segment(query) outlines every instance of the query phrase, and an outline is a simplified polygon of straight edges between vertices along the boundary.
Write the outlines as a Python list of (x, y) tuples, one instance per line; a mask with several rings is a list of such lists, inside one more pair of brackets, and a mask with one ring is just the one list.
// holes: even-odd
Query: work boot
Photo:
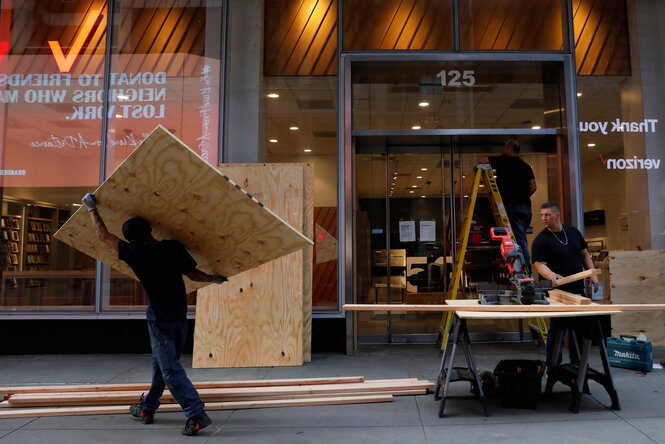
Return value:
[(201, 429), (206, 427), (212, 423), (212, 421), (204, 411), (200, 416), (188, 418), (186, 424), (182, 430), (182, 434), (187, 436), (191, 436), (197, 433)]
[(141, 420), (142, 424), (152, 424), (154, 421), (154, 412), (147, 412), (142, 410), (141, 406), (145, 397), (142, 395), (140, 399), (138, 404), (130, 404), (129, 411), (131, 415)]

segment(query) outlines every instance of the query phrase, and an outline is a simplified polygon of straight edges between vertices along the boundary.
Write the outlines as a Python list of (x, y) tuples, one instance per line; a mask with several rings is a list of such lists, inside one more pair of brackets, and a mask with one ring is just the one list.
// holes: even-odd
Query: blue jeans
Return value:
[(188, 418), (201, 416), (205, 405), (200, 399), (198, 393), (189, 379), (179, 361), (185, 343), (187, 332), (187, 320), (176, 322), (160, 322), (148, 320), (148, 328), (152, 351), (152, 363), (153, 371), (151, 387), (147, 395), (141, 404), (141, 409), (146, 412), (155, 412), (160, 404), (159, 400), (167, 386), (174, 397), (181, 406)]
[(530, 273), (531, 270), (530, 257), (526, 236), (526, 232), (531, 223), (532, 215), (531, 206), (529, 205), (523, 204), (514, 206), (506, 207), (506, 211), (516, 240), (522, 251), (526, 266)]

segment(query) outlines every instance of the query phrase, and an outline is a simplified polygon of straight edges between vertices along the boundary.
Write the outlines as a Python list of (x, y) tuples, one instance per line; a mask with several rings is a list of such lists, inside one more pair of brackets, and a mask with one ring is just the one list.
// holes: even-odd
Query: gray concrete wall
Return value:
[(263, 0), (229, 0), (228, 4), (226, 69), (226, 103), (223, 158), (223, 163), (247, 163), (264, 162), (267, 156), (266, 136), (267, 132), (267, 117), (265, 111), (265, 100), (263, 92), (263, 23), (264, 11)]
[(654, 133), (648, 131), (645, 135), (646, 149), (643, 158), (650, 159), (660, 159), (661, 163), (658, 169), (646, 170), (648, 187), (648, 197), (651, 243), (650, 249), (665, 249), (665, 166), (662, 162), (665, 158), (665, 31), (663, 27), (665, 23), (665, 4), (660, 0), (638, 0), (637, 5), (637, 13), (639, 48), (639, 53), (644, 118), (658, 120)]

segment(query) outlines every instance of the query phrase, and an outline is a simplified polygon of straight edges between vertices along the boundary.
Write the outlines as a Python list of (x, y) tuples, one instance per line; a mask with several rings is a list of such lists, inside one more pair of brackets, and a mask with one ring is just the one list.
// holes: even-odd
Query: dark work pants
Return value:
[(521, 249), (528, 270), (531, 271), (530, 256), (526, 236), (526, 232), (531, 223), (532, 217), (531, 205), (522, 204), (508, 207), (506, 205), (506, 211), (516, 240)]
[(179, 361), (185, 343), (187, 331), (187, 321), (169, 322), (149, 321), (148, 326), (152, 350), (152, 363), (153, 371), (151, 387), (141, 406), (142, 410), (146, 412), (155, 412), (160, 404), (159, 400), (167, 386), (174, 397), (184, 410), (186, 416), (190, 418), (201, 416), (205, 405), (200, 399), (198, 393), (189, 379)]

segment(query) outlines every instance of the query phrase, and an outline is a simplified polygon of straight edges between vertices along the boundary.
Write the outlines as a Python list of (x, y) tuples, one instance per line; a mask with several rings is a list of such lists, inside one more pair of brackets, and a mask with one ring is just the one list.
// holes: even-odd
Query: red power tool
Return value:
[[(523, 254), (519, 246), (513, 240), (507, 227), (494, 227), (490, 229), (491, 240), (500, 241), (500, 250), (506, 264), (510, 277), (510, 281), (517, 289), (517, 294), (513, 294), (517, 299), (518, 302), (526, 305), (535, 303), (548, 304), (544, 291), (536, 291), (533, 279), (529, 271), (525, 262)], [(504, 291), (504, 295), (510, 296), (512, 293)], [(488, 289), (484, 289), (486, 295)], [(496, 302), (492, 303), (498, 303), (498, 297)]]

